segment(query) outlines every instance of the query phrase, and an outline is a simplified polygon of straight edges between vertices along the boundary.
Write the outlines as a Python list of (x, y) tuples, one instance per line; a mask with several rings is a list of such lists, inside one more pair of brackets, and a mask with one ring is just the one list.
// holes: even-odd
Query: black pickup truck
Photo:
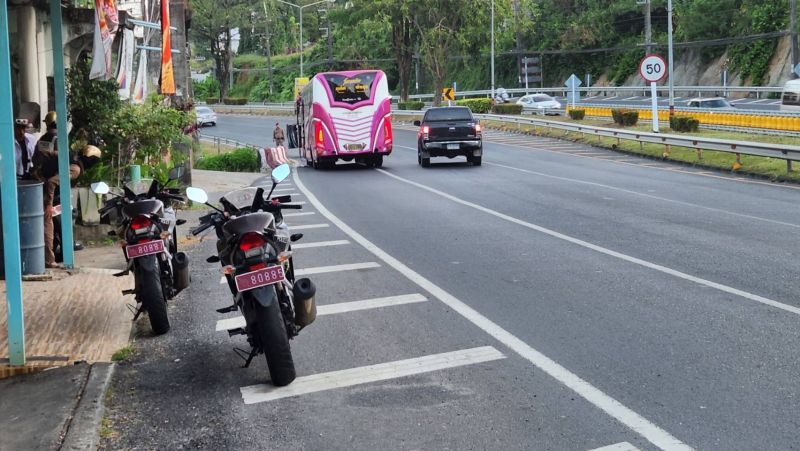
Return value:
[(444, 157), (453, 158), (457, 156), (466, 156), (467, 162), (480, 167), (482, 158), (482, 136), (480, 124), (473, 117), (469, 107), (440, 107), (427, 110), (422, 121), (414, 121), (414, 125), (421, 127), (418, 133), (418, 163), (423, 167), (429, 167), (431, 157)]

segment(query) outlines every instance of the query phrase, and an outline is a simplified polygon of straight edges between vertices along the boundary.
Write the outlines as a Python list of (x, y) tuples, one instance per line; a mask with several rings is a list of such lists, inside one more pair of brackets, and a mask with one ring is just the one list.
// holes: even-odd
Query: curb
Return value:
[(96, 450), (99, 439), (98, 433), (105, 410), (105, 395), (113, 375), (115, 367), (115, 363), (97, 363), (92, 365), (85, 385), (75, 408), (71, 419), (68, 423), (64, 437), (58, 450)]

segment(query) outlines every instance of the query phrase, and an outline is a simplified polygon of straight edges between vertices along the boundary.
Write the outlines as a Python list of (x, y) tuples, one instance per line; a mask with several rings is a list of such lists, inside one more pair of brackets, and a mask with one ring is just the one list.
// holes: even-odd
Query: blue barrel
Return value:
[(20, 180), (18, 184), (18, 197), (21, 259), (23, 275), (36, 274), (43, 274), (45, 270), (44, 245), (44, 223), (43, 200), (43, 182), (31, 180)]

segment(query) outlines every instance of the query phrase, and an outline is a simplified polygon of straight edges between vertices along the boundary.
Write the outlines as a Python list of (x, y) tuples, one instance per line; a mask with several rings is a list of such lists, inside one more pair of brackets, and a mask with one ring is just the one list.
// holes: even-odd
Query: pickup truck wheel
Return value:
[(418, 164), (419, 164), (423, 167), (429, 167), (430, 165), (430, 158), (424, 158), (423, 159), (421, 150), (418, 145)]

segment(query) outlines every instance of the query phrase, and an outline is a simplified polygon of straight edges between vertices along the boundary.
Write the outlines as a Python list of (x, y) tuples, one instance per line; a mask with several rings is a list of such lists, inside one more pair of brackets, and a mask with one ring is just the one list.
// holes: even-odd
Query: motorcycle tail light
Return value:
[(246, 258), (258, 255), (264, 252), (263, 248), (266, 242), (260, 234), (254, 232), (250, 232), (243, 235), (239, 242), (239, 248), (244, 254)]
[(139, 234), (145, 233), (149, 231), (153, 224), (151, 220), (146, 216), (140, 215), (133, 219), (130, 224), (130, 228), (138, 235)]

